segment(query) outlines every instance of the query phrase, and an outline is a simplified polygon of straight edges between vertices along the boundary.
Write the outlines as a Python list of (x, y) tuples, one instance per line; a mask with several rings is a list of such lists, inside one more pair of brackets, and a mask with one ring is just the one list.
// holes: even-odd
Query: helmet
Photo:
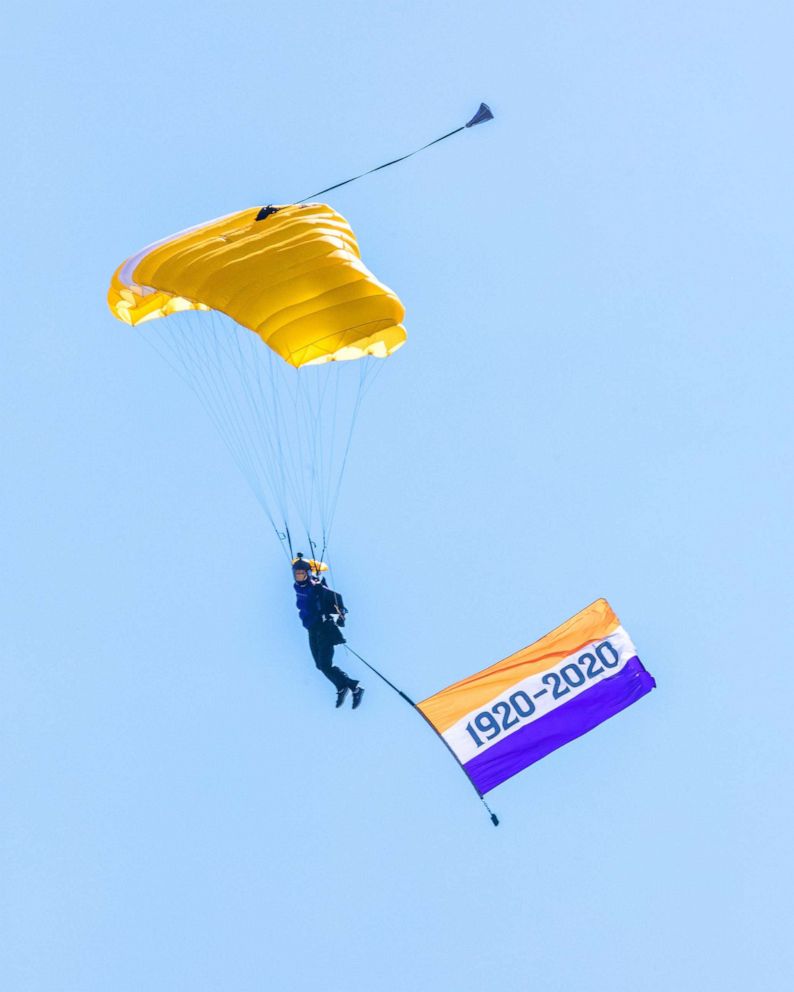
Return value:
[(304, 570), (308, 572), (317, 574), (328, 570), (328, 566), (324, 562), (311, 559), (305, 559), (302, 552), (298, 552), (296, 557), (292, 562), (292, 569), (293, 573), (297, 570)]
[(292, 562), (292, 569), (293, 573), (300, 570), (310, 572), (312, 568), (313, 563), (309, 560), (304, 559), (303, 554), (299, 551), (296, 558)]

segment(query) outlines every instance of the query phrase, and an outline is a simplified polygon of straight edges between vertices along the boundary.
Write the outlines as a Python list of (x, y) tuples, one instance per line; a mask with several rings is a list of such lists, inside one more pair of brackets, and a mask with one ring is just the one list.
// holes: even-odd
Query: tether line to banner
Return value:
[(448, 743), (423, 712), (411, 698), (346, 643), (342, 644), (347, 651), (353, 655), (409, 704), (422, 718), (442, 742), (463, 772), (474, 789), (487, 812), (494, 826), (499, 826), (498, 816), (492, 811), (481, 793)]

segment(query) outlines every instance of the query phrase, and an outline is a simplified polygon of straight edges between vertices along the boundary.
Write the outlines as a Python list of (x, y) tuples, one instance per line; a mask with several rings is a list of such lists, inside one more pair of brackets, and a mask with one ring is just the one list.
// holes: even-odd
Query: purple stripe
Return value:
[(633, 703), (655, 687), (655, 681), (635, 656), (616, 674), (594, 685), (571, 700), (522, 728), (466, 763), (463, 767), (479, 791), (484, 794), (517, 773), (570, 741), (579, 737)]

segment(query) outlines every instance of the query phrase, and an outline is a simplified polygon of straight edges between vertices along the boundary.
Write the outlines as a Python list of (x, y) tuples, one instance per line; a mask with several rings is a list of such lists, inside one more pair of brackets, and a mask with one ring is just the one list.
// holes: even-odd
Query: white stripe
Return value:
[[(618, 673), (637, 652), (627, 632), (620, 625), (613, 633), (592, 642), (548, 669), (525, 678), (461, 718), (443, 734), (444, 739), (463, 764), (502, 741), (518, 730), (571, 700), (597, 683)], [(510, 702), (510, 697), (520, 691), (526, 693), (533, 702), (535, 709), (530, 716), (521, 716)], [(601, 664), (594, 650), (608, 642), (618, 654), (618, 663), (611, 668)], [(560, 674), (560, 670), (572, 663), (586, 678), (580, 686), (570, 686)], [(492, 732), (493, 725), (485, 717), (486, 731), (480, 730), (473, 721), (482, 713), (489, 713), (499, 727), (499, 733), (488, 740), (485, 732)], [(556, 673), (562, 693), (556, 700), (553, 695), (557, 680), (548, 676)], [(501, 706), (496, 713), (492, 712), (494, 704), (505, 702), (510, 708), (509, 713)], [(482, 743), (479, 747), (467, 727), (468, 723)], [(612, 656), (603, 646), (601, 653), (611, 662)], [(596, 673), (591, 678), (586, 676), (590, 666)], [(519, 705), (527, 709), (526, 700), (519, 700)], [(503, 729), (503, 720), (512, 724)]]
[(210, 221), (201, 223), (159, 240), (148, 245), (126, 261), (119, 272), (119, 278), (122, 283), (130, 288), (139, 288), (144, 291), (143, 295), (147, 295), (155, 290), (145, 286), (138, 287), (134, 280), (134, 270), (143, 258), (155, 249), (203, 227), (213, 225), (235, 215), (231, 213)]

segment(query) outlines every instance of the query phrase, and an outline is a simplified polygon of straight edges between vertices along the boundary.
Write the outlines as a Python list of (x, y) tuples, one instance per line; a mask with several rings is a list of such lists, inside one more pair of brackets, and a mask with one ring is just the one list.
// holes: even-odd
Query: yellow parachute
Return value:
[(319, 567), (323, 560), (361, 400), (388, 358), (405, 343), (404, 307), (394, 292), (374, 277), (361, 260), (358, 244), (348, 222), (325, 203), (313, 202), (328, 193), (409, 158), (494, 117), (488, 105), (483, 102), (468, 122), (408, 153), (289, 205), (245, 209), (199, 225), (153, 243), (126, 260), (113, 274), (107, 300), (113, 315), (130, 326), (144, 325), (144, 337), (197, 394), (292, 558), (293, 553), (289, 522), (297, 513), (313, 560)]
[(117, 318), (131, 325), (188, 310), (216, 310), (255, 333), (288, 363), (295, 367), (367, 357), (387, 358), (405, 342), (404, 307), (396, 295), (374, 277), (361, 260), (357, 241), (347, 221), (326, 204), (316, 203), (243, 210), (192, 228), (152, 244), (124, 262), (114, 273), (108, 295), (109, 308)]
[(151, 244), (126, 260), (114, 273), (108, 293), (109, 308), (120, 321), (141, 328), (143, 338), (157, 350), (198, 396), (269, 518), (288, 555), (292, 558), (292, 533), (303, 532), (318, 569), (327, 546), (353, 430), (364, 394), (387, 358), (405, 343), (404, 307), (393, 291), (374, 277), (361, 260), (358, 243), (347, 221), (325, 203), (249, 208), (194, 227)]

